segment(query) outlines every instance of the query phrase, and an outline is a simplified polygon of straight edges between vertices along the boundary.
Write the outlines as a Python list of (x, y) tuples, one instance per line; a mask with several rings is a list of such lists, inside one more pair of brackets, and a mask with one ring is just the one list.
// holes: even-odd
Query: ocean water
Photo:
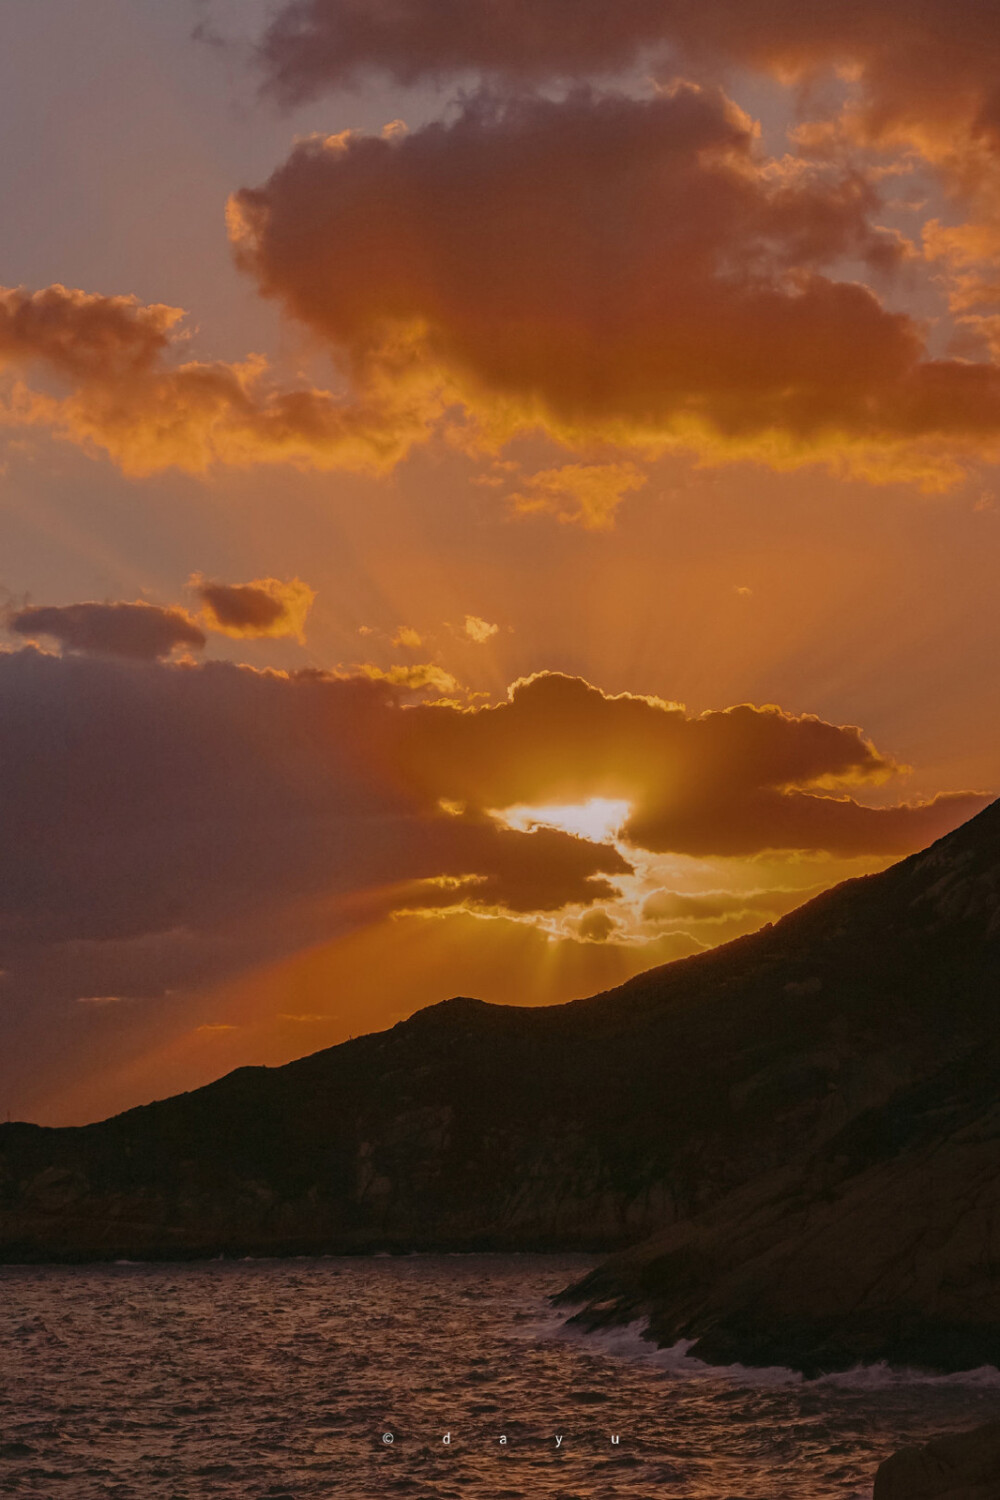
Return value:
[(590, 1266), (580, 1257), (483, 1255), (0, 1269), (0, 1494), (85, 1500), (111, 1496), (155, 1500), (217, 1496), (232, 1500), (393, 1500), (835, 1500), (869, 1496), (877, 1462), (900, 1445), (1000, 1415), (1000, 1376), (993, 1370), (936, 1379), (879, 1369), (808, 1382), (783, 1371), (712, 1370), (677, 1350), (656, 1353), (632, 1329), (593, 1338), (566, 1329), (546, 1298)]

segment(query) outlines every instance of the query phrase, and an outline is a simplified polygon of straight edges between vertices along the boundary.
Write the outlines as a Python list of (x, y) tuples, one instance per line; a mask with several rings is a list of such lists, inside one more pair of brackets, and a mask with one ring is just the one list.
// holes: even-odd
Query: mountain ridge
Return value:
[[(736, 1350), (745, 1361), (816, 1366), (893, 1351), (944, 1367), (993, 1345), (993, 1313), (971, 1343), (956, 1306), (936, 1321), (910, 1306), (893, 1332), (885, 1306), (860, 1330), (860, 1300), (839, 1309), (813, 1287), (813, 1307), (783, 1305), (775, 1283), (843, 1278), (814, 1251), (796, 1261), (795, 1234), (844, 1239), (822, 1217), (827, 1198), (853, 1224), (871, 1193), (902, 1211), (900, 1193), (930, 1146), (940, 1154), (944, 1128), (980, 1132), (965, 1156), (989, 1173), (995, 1156), (988, 1109), (1000, 1048), (994, 1039), (1000, 942), (1000, 804), (995, 803), (954, 833), (881, 873), (845, 882), (749, 937), (637, 976), (616, 989), (560, 1005), (528, 1008), (453, 996), (391, 1027), (273, 1068), (244, 1067), (196, 1090), (81, 1127), (0, 1126), (0, 1261), (429, 1249), (585, 1249), (614, 1256), (574, 1293), (588, 1324), (648, 1316), (654, 1338), (699, 1338), (708, 1355)], [(712, 1267), (719, 1294), (690, 1267), (699, 1257)], [(864, 1276), (863, 1256), (845, 1242), (840, 1251)], [(769, 1329), (749, 1314), (768, 1307)], [(913, 1213), (913, 1184), (902, 1195)]]

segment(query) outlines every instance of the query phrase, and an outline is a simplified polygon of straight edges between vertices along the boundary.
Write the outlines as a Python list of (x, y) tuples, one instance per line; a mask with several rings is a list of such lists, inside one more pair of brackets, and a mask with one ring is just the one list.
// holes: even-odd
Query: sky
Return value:
[(564, 1002), (758, 929), (840, 880), (877, 871), (961, 824), (1000, 791), (1000, 610), (1000, 26), (983, 0), (876, 0), (794, 8), (778, 0), (396, 0), (176, 0), (51, 0), (4, 16), (0, 252), (0, 1116), (76, 1124), (204, 1083), (242, 1064), (279, 1064), (461, 993), (516, 1005)]

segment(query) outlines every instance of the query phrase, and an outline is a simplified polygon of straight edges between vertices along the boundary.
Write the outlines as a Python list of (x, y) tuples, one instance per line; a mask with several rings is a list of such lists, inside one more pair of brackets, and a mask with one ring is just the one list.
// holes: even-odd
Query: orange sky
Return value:
[(568, 999), (753, 929), (837, 880), (883, 866), (959, 823), (1000, 788), (996, 574), (1000, 540), (1000, 43), (980, 4), (876, 2), (861, 29), (845, 0), (813, 12), (776, 3), (583, 0), (535, 0), (530, 35), (515, 2), (405, 0), (365, 27), (347, 0), (278, 5), (57, 0), (14, 16), (6, 62), (0, 290), (1, 761), (8, 876), (0, 902), (0, 1108), (19, 1118), (75, 1122), (201, 1083), (242, 1062), (277, 1062), (394, 1021), (453, 992), (529, 1004)]

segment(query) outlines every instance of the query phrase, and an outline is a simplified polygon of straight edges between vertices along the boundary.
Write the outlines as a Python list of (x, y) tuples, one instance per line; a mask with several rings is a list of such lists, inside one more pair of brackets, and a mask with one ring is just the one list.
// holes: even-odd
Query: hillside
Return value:
[(706, 1357), (821, 1366), (885, 1352), (946, 1366), (1000, 1357), (1000, 1309), (991, 1288), (1000, 1150), (996, 1101), (1000, 1048), (995, 1019), (1000, 931), (1000, 803), (952, 834), (882, 874), (848, 882), (751, 937), (645, 974), (612, 992), (561, 1006), (527, 1009), (453, 998), (395, 1026), (278, 1068), (243, 1068), (205, 1088), (78, 1129), (0, 1125), (0, 1259), (14, 1260), (487, 1247), (625, 1249), (576, 1292), (591, 1323), (650, 1313), (658, 1338), (699, 1338)]

